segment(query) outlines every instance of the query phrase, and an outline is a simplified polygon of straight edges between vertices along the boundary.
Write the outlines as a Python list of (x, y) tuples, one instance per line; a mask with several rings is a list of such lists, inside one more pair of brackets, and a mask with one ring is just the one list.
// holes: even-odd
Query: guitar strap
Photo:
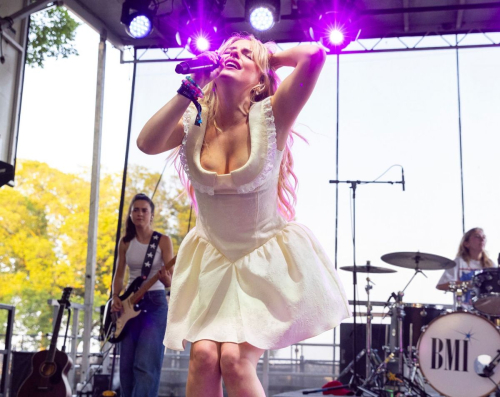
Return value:
[(156, 252), (159, 245), (159, 242), (162, 235), (158, 232), (154, 231), (152, 235), (147, 249), (142, 268), (141, 273), (141, 277), (142, 281), (146, 280), (151, 270)]

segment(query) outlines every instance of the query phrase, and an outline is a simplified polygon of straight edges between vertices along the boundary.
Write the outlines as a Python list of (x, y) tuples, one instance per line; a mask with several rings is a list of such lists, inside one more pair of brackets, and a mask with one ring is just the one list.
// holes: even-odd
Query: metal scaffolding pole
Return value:
[(95, 113), (94, 132), (93, 155), (91, 181), (91, 185), (87, 247), (86, 273), (85, 278), (84, 321), (83, 348), (81, 374), (81, 379), (84, 381), (88, 379), (90, 345), (94, 299), (97, 241), (98, 212), (99, 206), (100, 167), (101, 155), (102, 126), (104, 95), (105, 69), (106, 53), (106, 32), (102, 32), (100, 38), (98, 58)]

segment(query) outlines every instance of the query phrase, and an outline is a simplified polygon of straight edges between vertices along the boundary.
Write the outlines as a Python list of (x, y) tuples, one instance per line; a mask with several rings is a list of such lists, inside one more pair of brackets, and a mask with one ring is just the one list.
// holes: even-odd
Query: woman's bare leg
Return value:
[(208, 397), (223, 397), (222, 389), (220, 363), (220, 343), (207, 340), (201, 340), (192, 344), (190, 355), (189, 368), (186, 389), (186, 397), (197, 397), (201, 396)]
[(222, 343), (220, 351), (220, 366), (223, 380), (229, 397), (266, 397), (263, 388), (257, 376), (256, 369), (258, 361), (264, 350), (255, 347), (247, 343), (238, 344), (232, 343)]

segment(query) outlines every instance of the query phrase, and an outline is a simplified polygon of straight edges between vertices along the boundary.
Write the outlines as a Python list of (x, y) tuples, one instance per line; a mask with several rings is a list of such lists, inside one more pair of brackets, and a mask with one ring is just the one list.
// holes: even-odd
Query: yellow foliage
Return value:
[[(34, 334), (51, 332), (52, 309), (46, 303), (48, 299), (60, 299), (63, 287), (72, 286), (74, 290), (71, 300), (83, 304), (87, 255), (87, 234), (89, 219), (90, 185), (88, 175), (79, 175), (63, 172), (36, 161), (18, 160), (16, 172), (16, 185), (13, 189), (5, 186), (0, 189), (0, 295), (0, 303), (16, 305), (16, 333)], [(96, 268), (96, 279), (94, 301), (96, 307), (105, 303), (109, 296), (112, 277), (121, 189), (121, 174), (106, 174), (101, 176), (100, 187)], [(181, 190), (172, 180), (160, 184), (154, 198), (156, 206), (155, 229), (171, 236), (176, 250), (187, 230), (187, 221), (190, 207), (185, 196), (179, 197)], [(129, 203), (134, 193), (143, 192), (151, 196), (160, 176), (143, 167), (131, 166), (129, 170), (123, 218), (126, 218)], [(191, 228), (196, 221), (193, 213)], [(98, 324), (97, 313), (93, 323)]]

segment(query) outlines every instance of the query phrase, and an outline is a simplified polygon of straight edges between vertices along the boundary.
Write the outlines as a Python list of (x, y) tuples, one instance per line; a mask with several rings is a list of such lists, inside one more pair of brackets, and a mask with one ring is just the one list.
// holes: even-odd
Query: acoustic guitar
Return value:
[(28, 378), (22, 384), (16, 397), (72, 397), (71, 388), (68, 381), (67, 375), (72, 366), (72, 361), (66, 354), (56, 348), (61, 323), (63, 315), (65, 309), (70, 306), (69, 298), (73, 289), (68, 287), (63, 290), (62, 298), (58, 301), (60, 305), (55, 323), (53, 329), (53, 333), (49, 349), (41, 351), (35, 354), (32, 359), (32, 371)]
[[(141, 311), (138, 306), (138, 304), (145, 294), (153, 284), (157, 282), (159, 278), (158, 273), (146, 281), (142, 285), (143, 279), (140, 277), (136, 278), (127, 289), (123, 295), (119, 296), (119, 298), (122, 302), (122, 308), (120, 312), (111, 312), (112, 302), (112, 298), (106, 303), (104, 311), (104, 340), (113, 343), (118, 343), (123, 339), (124, 331), (129, 320), (139, 315)], [(167, 270), (176, 264), (176, 255), (164, 266)]]

